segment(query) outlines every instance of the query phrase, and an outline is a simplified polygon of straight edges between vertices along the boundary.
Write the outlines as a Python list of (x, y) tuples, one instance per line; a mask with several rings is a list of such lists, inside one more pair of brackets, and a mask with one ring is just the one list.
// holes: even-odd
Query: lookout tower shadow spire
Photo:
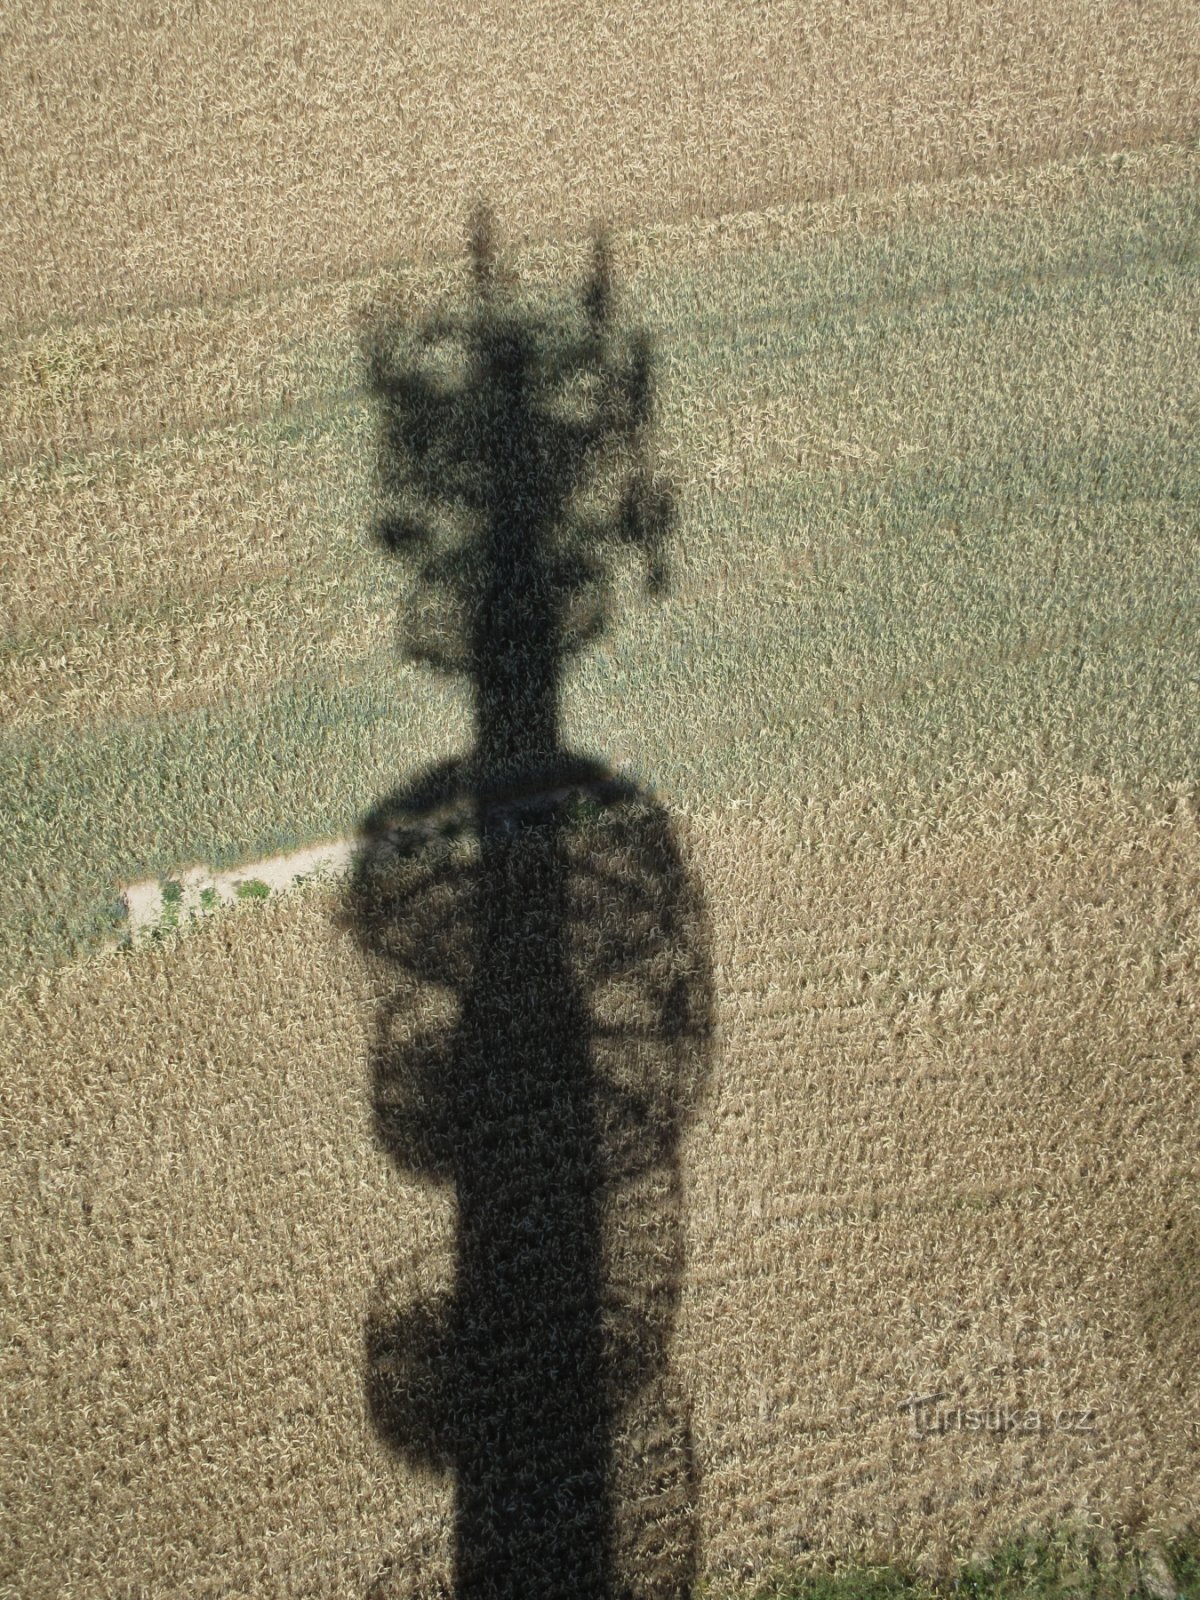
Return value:
[(468, 676), (473, 691), (479, 771), (497, 779), (547, 763), (559, 748), (557, 700), (567, 660), (602, 632), (609, 618), (613, 561), (622, 551), (643, 557), (651, 592), (666, 588), (666, 543), (674, 513), (672, 494), (648, 469), (647, 446), (652, 407), (650, 347), (644, 333), (620, 340), (614, 326), (611, 241), (605, 228), (594, 229), (591, 268), (576, 317), (536, 317), (513, 303), (511, 278), (499, 267), (493, 214), (482, 205), (472, 215), (468, 238), (475, 305), (464, 315), (429, 316), (418, 326), (417, 349), (458, 353), (458, 380), (447, 386), (425, 370), (396, 360), (394, 328), (376, 328), (368, 354), (370, 377), (384, 414), (380, 472), (385, 507), (377, 525), (377, 541), (404, 560), (413, 581), (406, 648), (415, 659)]
[(518, 305), (496, 250), (494, 217), (479, 207), (468, 231), (473, 301), (468, 313), (426, 317), (415, 330), (376, 326), (365, 351), (381, 415), (379, 544), (406, 560), (412, 578), (405, 645), (411, 656), (468, 679), (475, 717), (475, 747), (386, 797), (365, 817), (344, 920), (392, 990), (379, 1012), (370, 1065), (377, 1142), (408, 1178), (452, 1187), (458, 1217), (450, 1286), (424, 1299), (391, 1274), (379, 1284), (365, 1330), (367, 1396), (377, 1431), (402, 1458), (438, 1467), (454, 1480), (453, 1534), (439, 1581), (437, 1552), (403, 1554), (371, 1592), (382, 1600), (450, 1591), (461, 1600), (688, 1596), (696, 1573), (695, 1480), (687, 1406), (668, 1357), (683, 1260), (679, 1142), (708, 1070), (713, 1007), (703, 900), (662, 807), (600, 761), (564, 749), (559, 722), (560, 685), (569, 659), (599, 635), (608, 621), (613, 561), (623, 550), (644, 560), (650, 589), (662, 589), (672, 498), (646, 465), (652, 394), (649, 340), (617, 335), (609, 238), (595, 234), (591, 271), (572, 311), (539, 316)]

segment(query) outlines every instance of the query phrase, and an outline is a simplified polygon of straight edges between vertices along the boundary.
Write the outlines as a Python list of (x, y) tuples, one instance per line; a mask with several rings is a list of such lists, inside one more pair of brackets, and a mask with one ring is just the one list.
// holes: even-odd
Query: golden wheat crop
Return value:
[(958, 176), (1193, 136), (1200, 121), (1200, 47), (1190, 5), (1163, 0), (1134, 9), (1070, 0), (1048, 17), (1016, 0), (997, 5), (941, 0), (901, 10), (869, 0), (841, 10), (805, 5), (713, 7), (696, 0), (668, 11), (587, 5), (445, 7), (423, 15), (360, 3), (334, 9), (293, 0), (253, 19), (234, 6), (112, 5), (86, 13), (66, 3), (19, 8), (7, 22), (0, 79), (0, 140), (7, 154), (0, 202), (0, 326), (18, 332), (81, 316), (110, 315), (361, 272), (400, 251), (411, 257), (456, 250), (465, 211), (478, 192), (488, 191), (515, 239), (578, 236), (597, 210), (624, 225), (723, 213)]

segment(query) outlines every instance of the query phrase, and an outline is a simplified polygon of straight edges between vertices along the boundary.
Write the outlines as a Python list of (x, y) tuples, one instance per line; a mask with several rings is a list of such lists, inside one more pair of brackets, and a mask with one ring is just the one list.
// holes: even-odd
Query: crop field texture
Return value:
[[(107, 10), (25, 5), (0, 27), (0, 779), (9, 839), (0, 878), (0, 1186), (4, 1195), (0, 1597), (121, 1597), (566, 1595), (536, 1567), (593, 1555), (591, 1592), (673, 1597), (830, 1562), (902, 1560), (931, 1575), (1025, 1532), (1069, 1526), (1155, 1543), (1185, 1528), (1200, 1499), (1200, 971), (1200, 35), (1190, 6), (870, 5), (841, 7), (460, 9), (402, 18), (384, 6)], [(516, 373), (552, 362), (536, 343), (453, 409), (454, 363), (425, 391), (378, 339), (486, 299), (463, 243), (477, 196), (491, 199), (517, 300), (586, 342), (591, 220), (609, 218), (617, 323), (646, 333), (609, 396), (655, 492), (577, 525), (623, 537), (625, 560), (562, 544), (562, 615), (534, 583), (502, 600), (562, 624), (545, 783), (488, 788), (486, 705), (504, 705), (447, 540), (518, 482), (553, 501), (582, 413), (528, 410)], [(130, 884), (178, 884), (194, 867), (249, 874), (238, 900), (135, 948), (122, 940)], [(387, 501), (391, 433), (436, 464), (423, 481), (443, 610), (413, 577), (414, 520)], [(364, 853), (350, 877), (271, 893), (250, 864), (355, 836)], [(637, 544), (656, 505), (669, 532), (661, 558)], [(445, 429), (403, 419), (414, 393)], [(488, 470), (447, 444), (459, 424)]]

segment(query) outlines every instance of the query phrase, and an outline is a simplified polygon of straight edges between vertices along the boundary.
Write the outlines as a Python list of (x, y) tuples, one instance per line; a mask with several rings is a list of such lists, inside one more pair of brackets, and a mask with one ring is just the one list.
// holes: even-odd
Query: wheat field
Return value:
[(205, 300), (356, 273), (392, 257), (457, 250), (467, 204), (486, 190), (516, 240), (581, 233), (596, 208), (623, 224), (712, 215), (974, 172), (991, 173), (1077, 153), (1136, 148), (1193, 133), (1200, 108), (1200, 49), (1190, 7), (1171, 0), (1120, 9), (1074, 0), (1048, 19), (1026, 6), (939, 2), (910, 8), (747, 5), (723, 10), (694, 2), (660, 14), (596, 5), (448, 7), (423, 16), (376, 5), (278, 5), (247, 32), (242, 11), (229, 5), (84, 9), (53, 1), (22, 6), (5, 25), (3, 141), (6, 153), (2, 325), (13, 329)]
[[(634, 786), (652, 833), (580, 823), (599, 854), (570, 884), (621, 880), (624, 907), (578, 919), (631, 940), (648, 904), (669, 934), (685, 880), (698, 955), (673, 958), (707, 994), (712, 1024), (664, 1065), (644, 1039), (625, 1062), (665, 1153), (595, 1197), (605, 1293), (638, 1304), (643, 1386), (612, 1401), (607, 1536), (630, 1594), (739, 1593), (777, 1568), (900, 1559), (933, 1574), (1022, 1530), (1075, 1526), (1153, 1544), (1195, 1521), (1198, 1455), (1197, 910), (1200, 899), (1200, 601), (1195, 558), (1200, 400), (1200, 35), (1185, 5), (916, 7), (465, 10), (407, 17), (387, 7), (98, 11), (48, 2), (11, 15), (0, 54), (0, 517), (6, 605), (0, 637), (0, 788), (10, 803), (10, 852), (0, 882), (5, 1327), (0, 1596), (416, 1596), (467, 1593), (461, 1492), (436, 1447), (398, 1448), (389, 1375), (416, 1359), (410, 1307), (453, 1303), (470, 1188), (454, 1150), (422, 1165), (381, 1140), (379, 1060), (424, 1061), (453, 1015), (441, 980), (402, 985), (348, 936), (345, 890), (326, 883), (217, 915), (141, 949), (111, 948), (125, 885), (351, 834), (383, 795), (460, 756), (472, 740), (470, 696), (399, 649), (409, 593), (369, 536), (378, 503), (378, 408), (363, 372), (363, 329), (463, 300), (467, 208), (489, 195), (522, 295), (555, 305), (585, 278), (592, 220), (610, 220), (621, 314), (651, 336), (654, 465), (675, 496), (668, 586), (655, 600), (622, 568), (610, 618), (562, 682), (562, 742)], [(638, 991), (595, 969), (595, 1013), (634, 1027), (672, 937), (659, 929)], [(595, 1046), (596, 1070), (623, 1082), (621, 1051)]]

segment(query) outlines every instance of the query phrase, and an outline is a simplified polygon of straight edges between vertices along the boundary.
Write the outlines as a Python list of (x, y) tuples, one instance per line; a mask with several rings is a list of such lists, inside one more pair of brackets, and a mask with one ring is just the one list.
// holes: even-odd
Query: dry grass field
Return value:
[[(870, 841), (860, 796), (827, 813), (721, 810), (691, 819), (685, 836), (709, 903), (720, 1034), (719, 1062), (684, 1151), (686, 1272), (673, 1363), (693, 1405), (704, 1570), (723, 1579), (791, 1557), (902, 1556), (935, 1564), (997, 1543), (1019, 1528), (1078, 1521), (1160, 1530), (1194, 1508), (1197, 1435), (1195, 946), (1200, 864), (1195, 818), (1182, 809), (1153, 826), (1098, 785), (1063, 794), (1040, 838), (1020, 838), (1010, 788), (998, 782), (959, 818), (906, 843)], [(386, 1457), (363, 1418), (362, 1320), (381, 1294), (409, 1298), (448, 1282), (453, 1260), (453, 1195), (402, 1176), (372, 1148), (364, 1080), (378, 992), (331, 926), (329, 900), (303, 896), (238, 912), (131, 962), (115, 955), (6, 999), (6, 1204), (13, 1214), (4, 1450), (11, 1594), (356, 1594), (392, 1562), (397, 1594), (406, 1568), (426, 1580), (447, 1564), (452, 1490), (448, 1479)], [(903, 1400), (941, 1391), (966, 1409), (1017, 1408), (1019, 1429), (916, 1434)]]
[(723, 214), (966, 173), (991, 173), (1076, 153), (1135, 148), (1194, 133), (1200, 113), (1200, 43), (1191, 6), (1172, 0), (1121, 6), (1063, 0), (1050, 18), (1024, 3), (942, 0), (897, 8), (865, 1), (839, 8), (761, 3), (721, 8), (690, 0), (668, 11), (598, 4), (450, 5), (422, 14), (371, 4), (279, 3), (247, 29), (243, 9), (229, 4), (78, 7), (65, 0), (30, 0), (10, 13), (3, 30), (5, 204), (0, 226), (0, 327), (22, 329), (351, 275), (392, 258), (457, 250), (466, 206), (484, 189), (517, 239), (580, 234), (596, 209), (625, 224)]
[[(1200, 30), (1183, 4), (919, 7), (464, 10), (403, 18), (382, 7), (117, 11), (43, 1), (0, 23), (0, 511), (0, 783), (11, 825), (0, 895), (3, 1384), (0, 1417), (0, 1598), (474, 1596), (492, 1522), (466, 1503), (527, 1450), (491, 1437), (466, 1371), (489, 1371), (509, 1420), (533, 1414), (485, 1331), (501, 1301), (480, 1250), (558, 1203), (537, 1185), (566, 1148), (593, 1149), (603, 1182), (562, 1156), (588, 1226), (557, 1218), (562, 1311), (544, 1283), (510, 1337), (554, 1329), (610, 1376), (594, 1415), (607, 1450), (601, 1536), (630, 1595), (731, 1594), (775, 1571), (892, 1561), (935, 1576), (1022, 1533), (1070, 1529), (1151, 1549), (1195, 1523), (1200, 1461), (1200, 1069), (1200, 594), (1195, 557), (1200, 478)], [(560, 743), (628, 776), (628, 802), (531, 826), (532, 844), (442, 824), (370, 937), (360, 900), (333, 883), (234, 908), (138, 949), (111, 949), (123, 885), (342, 836), (472, 743), (471, 695), (397, 649), (414, 594), (378, 547), (380, 412), (363, 364), (366, 331), (465, 299), (464, 216), (486, 192), (528, 303), (556, 306), (584, 281), (592, 216), (611, 218), (621, 318), (648, 331), (655, 408), (645, 447), (674, 504), (667, 590), (648, 599), (633, 564), (615, 572), (610, 615), (562, 677)], [(508, 1029), (496, 989), (521, 1011), (505, 1048), (560, 1040), (498, 1100), (472, 1078), (476, 1035)], [(511, 1360), (550, 1396), (572, 1390), (544, 1352)], [(537, 956), (497, 976), (522, 926)]]

